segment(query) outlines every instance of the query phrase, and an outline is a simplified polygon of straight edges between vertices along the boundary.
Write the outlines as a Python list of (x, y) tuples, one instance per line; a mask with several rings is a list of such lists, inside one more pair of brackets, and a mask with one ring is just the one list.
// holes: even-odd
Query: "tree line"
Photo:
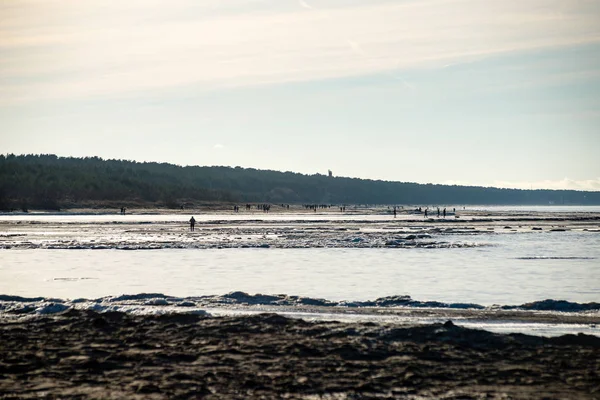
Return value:
[(51, 155), (10, 155), (0, 155), (0, 209), (59, 209), (64, 207), (132, 205), (176, 208), (208, 202), (221, 203), (243, 202), (317, 204), (412, 204), (416, 205), (439, 204), (568, 204), (587, 205), (600, 204), (600, 193), (568, 190), (525, 190), (410, 183), (304, 174), (247, 168), (215, 166), (211, 167), (193, 166), (181, 166), (165, 163), (107, 160), (97, 157), (74, 158)]

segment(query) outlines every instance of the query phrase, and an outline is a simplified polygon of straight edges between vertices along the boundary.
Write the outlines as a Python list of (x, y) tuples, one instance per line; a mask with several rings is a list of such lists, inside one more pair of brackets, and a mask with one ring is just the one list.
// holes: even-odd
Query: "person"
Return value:
[(394, 218), (396, 218), (397, 213), (396, 208), (397, 207), (394, 207), (393, 212)]
[(428, 209), (425, 209), (424, 214), (424, 218), (427, 218), (428, 211), (426, 210)]
[(190, 220), (189, 219), (190, 225), (190, 231), (194, 231), (195, 226), (195, 222), (196, 222), (195, 218), (192, 216)]
[(446, 208), (444, 208), (443, 211), (443, 218), (446, 218)]

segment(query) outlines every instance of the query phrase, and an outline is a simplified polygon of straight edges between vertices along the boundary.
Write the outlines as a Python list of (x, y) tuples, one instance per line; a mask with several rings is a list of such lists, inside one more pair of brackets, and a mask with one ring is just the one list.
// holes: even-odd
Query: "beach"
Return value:
[(451, 322), (413, 327), (369, 323), (309, 322), (273, 314), (227, 317), (211, 317), (190, 314), (136, 315), (116, 312), (98, 313), (91, 311), (71, 310), (54, 316), (0, 322), (0, 398), (136, 398), (143, 399), (192, 398), (219, 398), (358, 399), (363, 398), (516, 399), (563, 398), (594, 399), (600, 394), (600, 338), (584, 334), (546, 338), (516, 334), (504, 335), (458, 327)]
[(0, 216), (0, 245), (3, 261), (0, 272), (0, 398), (111, 398), (168, 399), (172, 398), (407, 399), (484, 399), (598, 398), (600, 394), (600, 311), (597, 261), (600, 257), (600, 214), (596, 208), (518, 209), (505, 208), (461, 210), (459, 215), (427, 219), (405, 208), (395, 219), (387, 207), (348, 210), (307, 211), (297, 208), (273, 213), (217, 211), (195, 213), (196, 231), (189, 232), (187, 212), (138, 211), (125, 215), (86, 212), (13, 214)]

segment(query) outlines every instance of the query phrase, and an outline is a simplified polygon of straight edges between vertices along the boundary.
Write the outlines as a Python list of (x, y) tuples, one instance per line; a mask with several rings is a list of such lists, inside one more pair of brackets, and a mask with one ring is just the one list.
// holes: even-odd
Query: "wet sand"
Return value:
[(62, 315), (12, 321), (0, 319), (0, 398), (7, 398), (249, 398), (332, 399), (377, 398), (433, 398), (444, 399), (515, 398), (519, 399), (562, 398), (594, 399), (600, 397), (600, 337), (582, 335), (547, 338), (522, 335), (502, 335), (462, 328), (450, 323), (414, 327), (367, 323), (309, 322), (270, 314), (217, 318), (186, 314), (169, 314), (158, 316), (141, 316), (112, 312), (101, 314), (90, 311), (70, 310)]

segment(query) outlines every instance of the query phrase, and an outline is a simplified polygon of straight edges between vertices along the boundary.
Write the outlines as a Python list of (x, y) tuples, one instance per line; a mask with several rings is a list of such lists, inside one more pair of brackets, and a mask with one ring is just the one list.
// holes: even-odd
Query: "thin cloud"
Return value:
[(313, 7), (309, 5), (309, 4), (302, 0), (299, 0), (299, 1), (300, 6), (304, 7), (302, 8), (311, 9), (312, 11)]
[(366, 52), (362, 49), (359, 43), (351, 40), (347, 40), (347, 42), (351, 49), (356, 53), (361, 56), (365, 57), (367, 56)]
[(253, 12), (254, 2), (239, 0), (227, 4), (227, 12), (214, 10), (215, 0), (198, 3), (182, 0), (175, 13), (158, 1), (111, 3), (107, 6), (99, 0), (84, 1), (24, 2), (0, 7), (0, 78), (0, 105), (31, 101), (115, 95), (196, 85), (199, 90), (339, 78), (376, 74), (387, 74), (411, 87), (398, 71), (459, 63), (487, 56), (600, 42), (596, 16), (600, 11), (600, 2), (566, 2), (562, 0), (508, 0), (488, 3), (482, 8), (480, 0), (437, 0), (393, 3), (389, 2), (366, 1), (351, 6), (326, 8), (330, 1), (322, 1), (325, 14), (303, 0), (268, 12)]

